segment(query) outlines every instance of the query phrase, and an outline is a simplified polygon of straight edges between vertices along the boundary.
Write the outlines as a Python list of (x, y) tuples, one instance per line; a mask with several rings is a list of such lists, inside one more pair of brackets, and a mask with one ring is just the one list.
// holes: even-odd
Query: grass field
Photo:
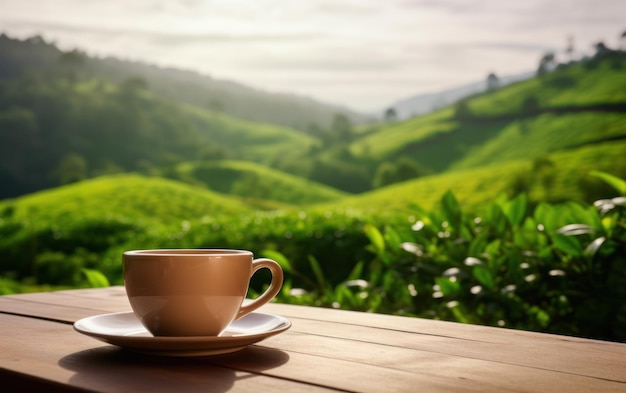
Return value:
[(228, 160), (208, 162), (184, 163), (177, 167), (176, 172), (179, 179), (186, 182), (199, 184), (218, 192), (237, 196), (244, 199), (250, 203), (258, 202), (257, 206), (261, 208), (274, 208), (291, 206), (304, 206), (310, 204), (337, 200), (348, 195), (331, 187), (266, 167), (253, 162)]
[[(546, 155), (541, 161), (527, 160), (511, 160), (498, 164), (486, 165), (472, 169), (461, 169), (405, 182), (348, 198), (323, 206), (348, 206), (366, 211), (371, 214), (392, 215), (397, 212), (410, 213), (412, 204), (418, 205), (426, 210), (436, 208), (443, 194), (450, 189), (465, 206), (474, 207), (490, 202), (503, 194), (511, 195), (513, 186), (518, 179), (527, 179), (531, 200), (537, 201), (544, 200), (558, 201), (563, 200), (586, 200), (589, 196), (584, 194), (584, 185), (586, 181), (597, 182), (588, 176), (591, 171), (600, 170), (626, 177), (626, 141), (619, 141), (587, 146), (578, 149), (561, 151)], [(544, 168), (537, 168), (538, 162), (543, 164)]]

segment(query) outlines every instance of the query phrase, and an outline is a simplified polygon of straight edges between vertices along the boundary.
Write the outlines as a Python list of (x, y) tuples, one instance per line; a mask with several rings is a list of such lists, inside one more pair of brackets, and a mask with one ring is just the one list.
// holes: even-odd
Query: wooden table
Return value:
[(87, 316), (130, 310), (123, 287), (0, 296), (0, 392), (11, 392), (21, 388), (31, 388), (35, 391), (170, 392), (200, 391), (207, 392), (296, 392), (321, 391), (379, 392), (626, 392), (626, 344), (429, 320), (270, 303), (261, 310), (286, 317), (294, 324), (289, 330), (234, 353), (204, 358), (177, 358), (142, 355), (101, 342), (72, 330), (72, 323)]

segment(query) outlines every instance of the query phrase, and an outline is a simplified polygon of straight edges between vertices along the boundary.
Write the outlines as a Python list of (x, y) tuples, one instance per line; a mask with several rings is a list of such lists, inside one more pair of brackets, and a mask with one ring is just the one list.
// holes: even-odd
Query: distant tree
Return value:
[(222, 112), (224, 111), (224, 105), (221, 101), (213, 99), (209, 102), (208, 107), (211, 111)]
[(621, 48), (622, 50), (626, 50), (626, 30), (623, 31), (620, 37), (621, 41)]
[(595, 52), (595, 57), (601, 57), (606, 55), (612, 52), (612, 50), (605, 45), (604, 42), (600, 41), (595, 44), (594, 47), (596, 54)]
[(37, 36), (30, 37), (24, 41), (27, 43), (33, 45), (46, 45), (46, 43), (44, 39), (39, 35), (35, 35)]
[(551, 52), (544, 54), (540, 60), (538, 69), (537, 70), (537, 76), (541, 76), (552, 70), (555, 66), (556, 61), (555, 54)]
[(211, 161), (226, 159), (228, 155), (224, 148), (216, 145), (210, 145), (204, 146), (200, 149), (200, 160)]
[(523, 101), (522, 102), (522, 112), (525, 114), (532, 114), (536, 112), (539, 108), (539, 102), (536, 96), (532, 95), (528, 95), (530, 96), (525, 97)]
[(388, 185), (405, 181), (427, 175), (431, 172), (423, 167), (411, 158), (403, 156), (393, 163), (385, 161), (378, 166), (372, 184), (373, 188), (380, 188)]
[(148, 82), (144, 78), (135, 76), (131, 77), (125, 79), (121, 84), (122, 90), (128, 93), (137, 93), (140, 91), (148, 89)]
[(72, 82), (76, 81), (80, 68), (83, 67), (86, 61), (86, 56), (84, 53), (77, 50), (72, 50), (72, 51), (60, 53), (59, 62), (61, 64), (63, 71)]
[(314, 123), (311, 123), (306, 127), (305, 132), (310, 135), (317, 136), (318, 136), (322, 135), (324, 131), (322, 129), (317, 123), (313, 122)]
[(62, 52), (59, 58), (60, 64), (69, 65), (80, 65), (85, 64), (86, 60), (86, 55), (82, 52), (76, 49), (68, 52)]
[(111, 160), (107, 160), (107, 161), (100, 165), (99, 167), (92, 171), (91, 176), (98, 176), (116, 174), (125, 172), (124, 168)]
[(496, 89), (500, 86), (500, 81), (496, 74), (494, 73), (490, 73), (487, 78), (487, 90), (490, 91)]
[(567, 45), (565, 51), (566, 55), (567, 54), (569, 62), (573, 61), (574, 51), (575, 53), (574, 41), (574, 37), (570, 34), (567, 38)]
[(350, 121), (346, 115), (342, 114), (335, 114), (333, 120), (331, 130), (333, 135), (337, 140), (345, 142), (350, 141), (352, 136), (352, 126)]
[(397, 121), (397, 117), (398, 118), (396, 110), (392, 107), (389, 107), (385, 112), (385, 116), (384, 114), (385, 121), (389, 122), (393, 122)]
[(85, 159), (80, 155), (76, 153), (69, 153), (63, 157), (54, 174), (58, 181), (58, 183), (62, 185), (77, 182), (84, 179), (87, 173), (87, 164)]
[(396, 163), (396, 177), (398, 181), (404, 181), (428, 175), (430, 171), (422, 166), (414, 160), (408, 157), (400, 157)]
[(470, 119), (474, 117), (474, 115), (472, 111), (469, 107), (468, 102), (466, 99), (462, 99), (458, 101), (457, 101), (454, 106), (455, 114), (455, 118), (458, 120), (466, 120)]
[(395, 167), (392, 163), (388, 162), (382, 162), (376, 170), (373, 180), (372, 184), (373, 188), (379, 188), (395, 183)]

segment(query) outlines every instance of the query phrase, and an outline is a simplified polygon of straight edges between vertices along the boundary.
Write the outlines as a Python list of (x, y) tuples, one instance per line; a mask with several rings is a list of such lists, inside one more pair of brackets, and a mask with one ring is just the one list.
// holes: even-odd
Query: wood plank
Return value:
[[(420, 376), (420, 380), (429, 378), (435, 380), (447, 378), (458, 383), (468, 384), (470, 380), (483, 390), (495, 391), (515, 391), (519, 389), (536, 392), (588, 392), (601, 387), (615, 391), (626, 390), (626, 383), (616, 380), (610, 381), (606, 378), (580, 375), (574, 371), (568, 372), (529, 366), (522, 366), (443, 353), (432, 352), (368, 342), (356, 342), (337, 338), (292, 332), (275, 337), (265, 345), (271, 346), (291, 353), (295, 352), (324, 357), (343, 360), (362, 365), (372, 365), (389, 369), (406, 371)], [(624, 369), (621, 365), (610, 365), (613, 370), (613, 376), (619, 379)], [(595, 363), (585, 370), (590, 372), (597, 367)], [(566, 364), (565, 369), (567, 369), (567, 360), (564, 356), (561, 360)]]
[[(542, 334), (418, 319), (296, 306), (271, 304), (262, 310), (287, 316), (294, 322), (293, 331), (366, 342), (390, 346), (415, 349), (436, 354), (445, 354), (489, 361), (583, 375), (592, 377), (624, 382), (626, 374), (621, 371), (626, 368), (626, 345), (601, 341)], [(111, 288), (104, 290), (90, 290), (68, 291), (46, 294), (34, 294), (28, 297), (29, 301), (42, 301), (84, 306), (94, 302), (110, 304), (110, 299), (115, 299), (129, 309), (123, 288)], [(50, 307), (45, 313), (67, 315), (65, 311)], [(436, 325), (439, 331), (444, 330), (446, 334), (434, 334), (432, 325)], [(65, 295), (70, 295), (80, 300), (68, 302)], [(93, 315), (81, 310), (79, 317)], [(466, 335), (467, 330), (474, 332), (476, 337)], [(593, 367), (590, 367), (589, 359), (594, 359)], [(76, 315), (75, 310), (70, 310), (71, 317)], [(104, 292), (104, 300), (97, 296)], [(331, 327), (327, 321), (335, 321)]]
[[(485, 341), (507, 343), (513, 340), (524, 340), (528, 338), (549, 342), (556, 340), (565, 342), (592, 343), (604, 346), (604, 350), (611, 351), (615, 349), (614, 343), (605, 341), (532, 332), (476, 325), (471, 325), (418, 318), (408, 318), (390, 315), (369, 313), (313, 307), (299, 306), (275, 303), (270, 303), (263, 307), (266, 312), (274, 313), (287, 317), (316, 320), (381, 328), (400, 331)], [(48, 304), (71, 305), (92, 309), (104, 313), (131, 310), (125, 295), (124, 287), (115, 286), (110, 288), (72, 290), (44, 293), (26, 294), (3, 296), (1, 298), (27, 299)], [(77, 297), (73, 302), (58, 295)], [(4, 308), (0, 302), (0, 311)], [(623, 353), (621, 349), (617, 349), (618, 353)]]
[[(292, 330), (313, 335), (321, 335), (347, 341), (356, 341), (360, 343), (372, 343), (388, 347), (408, 348), (432, 354), (445, 354), (472, 359), (550, 370), (618, 381), (626, 382), (626, 345), (615, 343), (603, 343), (599, 345), (595, 342), (550, 340), (538, 340), (527, 338), (520, 340), (516, 337), (506, 342), (492, 342), (444, 336), (416, 333), (321, 321), (292, 319), (294, 326)], [(605, 350), (608, 346), (614, 349), (610, 351)]]
[[(327, 362), (315, 365), (315, 370), (324, 369), (323, 376), (335, 375), (338, 370), (358, 379), (357, 373), (368, 367), (367, 376), (375, 376), (377, 380), (391, 380), (386, 387), (403, 388), (417, 381), (433, 389), (445, 388), (458, 390), (458, 381), (474, 381), (465, 389), (470, 391), (484, 383), (502, 390), (530, 384), (525, 379), (531, 379), (533, 391), (545, 391), (546, 386), (552, 389), (558, 387), (568, 391), (575, 391), (576, 386), (587, 388), (599, 386), (597, 380), (564, 373), (557, 374), (532, 367), (521, 368), (504, 364), (490, 363), (471, 358), (436, 352), (441, 348), (455, 348), (468, 344), (464, 342), (460, 344), (450, 337), (426, 335), (435, 350), (411, 346), (417, 341), (422, 345), (423, 335), (417, 337), (409, 332), (400, 331), (386, 332), (381, 329), (348, 324), (326, 322), (307, 319), (295, 320), (293, 330), (262, 343), (267, 348), (274, 348), (278, 350), (289, 350), (290, 364), (270, 372), (281, 378), (292, 378), (307, 369), (315, 359), (332, 359), (335, 364), (329, 370), (325, 369)], [(485, 343), (475, 341), (478, 346), (475, 350), (481, 353), (492, 353), (494, 349), (485, 350)], [(623, 388), (623, 384), (619, 384), (603, 381), (605, 389)], [(336, 316), (347, 312), (328, 310), (315, 310), (315, 312), (326, 311)], [(322, 383), (324, 378), (314, 375), (310, 382)], [(301, 363), (294, 363), (292, 359), (296, 353), (299, 359), (309, 359)], [(380, 385), (373, 385), (366, 377), (364, 389), (370, 386), (384, 387)], [(288, 306), (288, 308), (306, 311), (311, 308)], [(505, 382), (511, 380), (515, 382), (502, 384), (497, 378), (504, 377)], [(504, 347), (505, 351), (516, 353), (517, 349)], [(339, 388), (349, 390), (351, 385), (345, 383)], [(58, 298), (58, 293), (53, 296), (47, 294), (41, 298)], [(370, 319), (377, 319), (377, 315), (365, 314)], [(35, 303), (31, 295), (27, 303)], [(624, 368), (617, 363), (618, 372)], [(415, 373), (426, 373), (417, 378)], [(450, 378), (455, 382), (450, 387)], [(563, 359), (567, 365), (567, 356)], [(523, 376), (520, 381), (516, 376)]]
[[(46, 383), (46, 389), (58, 388), (59, 384), (67, 385), (77, 389), (95, 390), (105, 392), (149, 391), (153, 392), (218, 391), (234, 390), (255, 393), (261, 392), (294, 391), (327, 392), (332, 389), (288, 379), (275, 378), (260, 374), (265, 370), (280, 366), (289, 358), (278, 351), (258, 349), (254, 352), (245, 354), (258, 364), (256, 374), (197, 360), (164, 358), (137, 355), (99, 342), (76, 333), (69, 326), (53, 322), (4, 314), (0, 316), (3, 335), (0, 345), (0, 377), (3, 389), (11, 386), (12, 380), (20, 385), (33, 387), (35, 383)], [(17, 375), (22, 378), (9, 380)], [(42, 387), (37, 391), (47, 391)]]
[[(166, 391), (183, 391), (187, 388), (197, 388), (210, 386), (224, 391), (232, 388), (235, 380), (249, 381), (251, 373), (240, 371), (241, 363), (265, 369), (260, 372), (268, 372), (268, 363), (250, 358), (250, 352), (224, 356), (220, 359), (210, 359), (207, 364), (201, 361), (184, 359), (166, 359), (130, 354), (110, 346), (88, 347), (75, 345), (76, 336), (68, 337), (67, 330), (49, 326), (51, 322), (35, 320), (24, 321), (24, 317), (2, 316), (3, 322), (13, 332), (21, 330), (22, 335), (10, 337), (3, 344), (1, 359), (3, 368), (24, 373), (37, 372), (37, 377), (44, 378), (85, 388), (107, 391), (115, 391), (122, 388), (134, 390), (143, 389)], [(280, 372), (274, 373), (287, 378), (277, 378), (281, 385), (271, 387), (263, 386), (255, 381), (251, 386), (255, 391), (284, 390), (289, 388), (286, 382), (307, 381), (307, 386), (327, 385), (354, 391), (407, 391), (418, 384), (432, 391), (449, 390), (455, 386), (450, 379), (434, 377), (421, 381), (420, 376), (395, 370), (303, 354), (287, 354), (281, 364), (277, 364), (275, 368), (285, 368)], [(33, 337), (43, 332), (46, 340), (52, 334), (55, 339), (34, 345)], [(461, 391), (480, 391), (479, 386), (465, 386)], [(219, 367), (224, 363), (230, 367)], [(269, 351), (275, 354), (281, 351)]]
[[(332, 388), (342, 391), (375, 392), (386, 391), (411, 391), (418, 383), (432, 391), (448, 391), (455, 386), (449, 378), (430, 378), (422, 381), (411, 373), (303, 354), (292, 354), (276, 350), (270, 350), (256, 347), (233, 354), (209, 359), (177, 359), (153, 357), (133, 354), (76, 334), (63, 325), (57, 323), (9, 315), (0, 315), (2, 323), (10, 333), (3, 338), (0, 360), (3, 369), (24, 374), (37, 373), (37, 377), (88, 389), (104, 391), (178, 391), (207, 389), (247, 391), (256, 392), (320, 390)], [(255, 373), (240, 371), (241, 364), (254, 365)], [(468, 386), (459, 391), (480, 392), (480, 386)], [(281, 373), (273, 373), (280, 378), (272, 378), (267, 375), (271, 370), (285, 368)]]

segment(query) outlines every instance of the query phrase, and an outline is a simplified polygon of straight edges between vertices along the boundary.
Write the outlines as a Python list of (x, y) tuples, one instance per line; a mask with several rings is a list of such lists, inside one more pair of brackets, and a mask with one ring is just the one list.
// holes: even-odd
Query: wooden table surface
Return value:
[(0, 296), (0, 391), (15, 391), (20, 388), (31, 388), (35, 391), (170, 392), (200, 391), (207, 392), (294, 392), (323, 391), (380, 392), (626, 392), (626, 344), (421, 319), (270, 303), (259, 310), (291, 319), (292, 327), (287, 331), (231, 354), (200, 358), (177, 358), (142, 355), (110, 345), (74, 331), (71, 323), (88, 316), (131, 310), (122, 287), (111, 288)]

